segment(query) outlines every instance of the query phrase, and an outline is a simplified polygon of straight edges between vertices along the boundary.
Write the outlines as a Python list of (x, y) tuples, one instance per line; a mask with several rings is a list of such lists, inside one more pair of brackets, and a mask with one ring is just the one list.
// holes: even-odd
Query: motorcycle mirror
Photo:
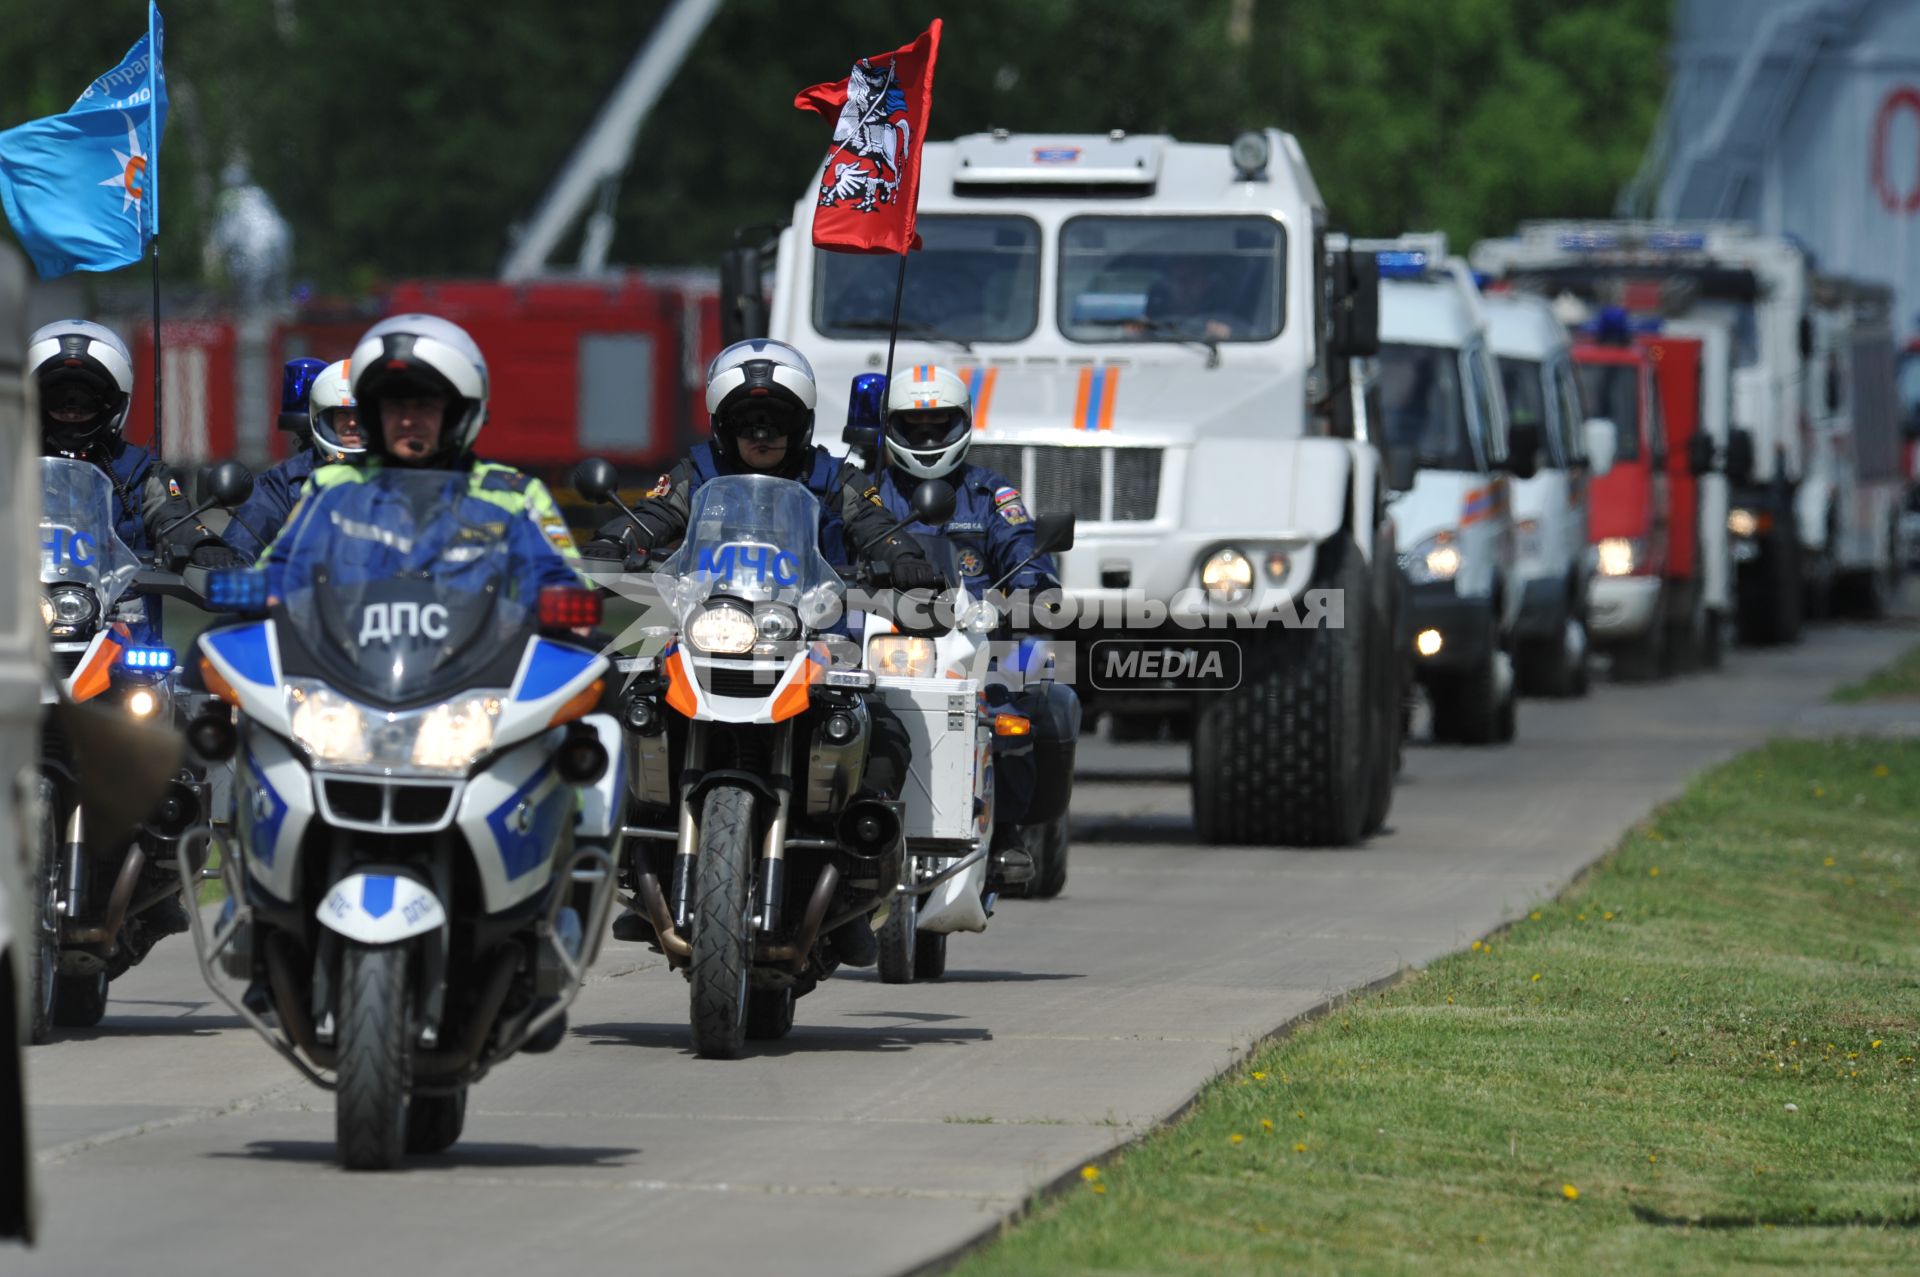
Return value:
[(1073, 512), (1041, 515), (1034, 520), (1035, 534), (1035, 554), (1047, 554), (1070, 550), (1074, 544), (1077, 519)]
[(939, 479), (929, 479), (917, 485), (912, 494), (910, 502), (915, 518), (922, 523), (934, 526), (942, 525), (952, 517), (956, 507), (956, 498), (952, 486)]
[(252, 493), (254, 482), (253, 474), (241, 462), (230, 460), (209, 466), (202, 472), (202, 487), (213, 503), (230, 508), (244, 504)]
[(618, 472), (612, 464), (604, 458), (588, 457), (577, 464), (572, 475), (572, 483), (576, 492), (586, 500), (597, 503), (613, 502), (618, 485)]
[(1511, 422), (1509, 429), (1509, 451), (1504, 467), (1509, 473), (1521, 480), (1531, 479), (1538, 471), (1544, 438), (1540, 424), (1535, 421)]
[(1617, 444), (1617, 428), (1610, 418), (1593, 418), (1586, 421), (1583, 428), (1585, 449), (1590, 473), (1594, 478), (1604, 477), (1611, 471)]

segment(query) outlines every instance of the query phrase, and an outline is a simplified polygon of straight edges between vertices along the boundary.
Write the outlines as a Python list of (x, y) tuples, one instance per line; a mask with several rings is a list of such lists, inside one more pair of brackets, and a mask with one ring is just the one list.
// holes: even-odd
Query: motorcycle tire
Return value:
[(336, 1141), (341, 1164), (348, 1170), (383, 1170), (396, 1166), (406, 1150), (410, 1128), (411, 1052), (408, 1009), (409, 996), (408, 951), (400, 946), (369, 947), (349, 943), (342, 956), (338, 998)]
[(444, 1151), (457, 1142), (463, 1132), (468, 1092), (465, 1086), (450, 1095), (415, 1096), (411, 1099), (406, 1122), (405, 1151), (409, 1154), (436, 1154)]
[(878, 974), (881, 982), (887, 984), (910, 984), (916, 979), (916, 967), (918, 898), (897, 895), (892, 903), (887, 920), (876, 934), (879, 944)]
[(103, 1021), (108, 1001), (108, 977), (104, 970), (93, 974), (61, 975), (56, 977), (52, 1007), (52, 1021), (55, 1026), (71, 1028), (91, 1028)]
[(923, 932), (917, 935), (915, 945), (915, 965), (917, 978), (924, 980), (938, 980), (944, 976), (946, 968), (948, 935), (944, 933)]
[(34, 919), (36, 934), (31, 938), (34, 970), (31, 1040), (35, 1044), (47, 1042), (55, 1023), (55, 1010), (58, 985), (60, 918), (58, 910), (60, 867), (58, 832), (57, 792), (45, 777), (38, 780), (39, 819), (31, 890), (36, 904)]
[(1023, 895), (1035, 899), (1051, 899), (1059, 895), (1066, 885), (1070, 844), (1069, 814), (1063, 813), (1054, 820), (1022, 828), (1025, 844), (1034, 863), (1034, 876), (1024, 887)]
[(705, 1058), (736, 1058), (745, 1043), (753, 942), (751, 899), (754, 851), (757, 845), (752, 793), (734, 785), (718, 785), (706, 794), (700, 828), (690, 969), (692, 1038), (696, 1053)]
[(778, 989), (754, 989), (749, 992), (745, 1032), (748, 1039), (759, 1041), (776, 1041), (788, 1035), (793, 1027), (796, 997), (793, 987), (789, 985)]

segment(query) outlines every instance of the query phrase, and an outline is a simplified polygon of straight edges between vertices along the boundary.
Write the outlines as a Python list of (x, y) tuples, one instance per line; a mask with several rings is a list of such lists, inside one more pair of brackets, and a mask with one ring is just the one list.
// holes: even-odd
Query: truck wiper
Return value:
[(1209, 354), (1205, 367), (1212, 369), (1220, 366), (1219, 339), (1205, 336), (1192, 336), (1182, 333), (1174, 322), (1166, 320), (1139, 321), (1143, 332), (1148, 335), (1168, 338), (1177, 343), (1204, 349)]
[[(914, 337), (934, 342), (953, 345), (968, 353), (972, 353), (972, 345), (970, 341), (941, 333), (930, 325), (903, 320), (897, 329), (900, 335)], [(877, 317), (835, 321), (834, 327), (855, 331), (870, 332), (885, 332), (893, 327), (891, 321)]]

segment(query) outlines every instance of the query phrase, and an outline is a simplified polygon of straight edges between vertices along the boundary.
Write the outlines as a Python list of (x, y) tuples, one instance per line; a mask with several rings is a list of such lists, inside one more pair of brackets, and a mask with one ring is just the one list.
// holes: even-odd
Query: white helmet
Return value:
[(334, 426), (333, 417), (341, 410), (357, 410), (357, 402), (352, 392), (350, 378), (351, 360), (344, 360), (330, 364), (316, 376), (310, 388), (308, 400), (308, 417), (312, 436), (321, 448), (338, 456), (359, 455), (365, 452), (365, 444), (349, 445), (342, 442)]
[[(127, 346), (117, 334), (100, 324), (82, 320), (64, 320), (44, 325), (31, 335), (23, 364), (38, 384), (42, 435), (45, 445), (57, 451), (79, 453), (121, 436), (133, 386), (133, 361)], [(56, 419), (55, 412), (69, 419)]]
[(391, 317), (373, 326), (357, 342), (350, 357), (350, 391), (358, 406), (367, 453), (386, 455), (380, 408), (382, 398), (413, 394), (438, 395), (448, 400), (437, 458), (453, 457), (470, 450), (486, 418), (490, 382), (485, 359), (467, 331), (437, 315), (413, 314)]
[(944, 479), (962, 464), (972, 442), (971, 396), (966, 381), (953, 371), (932, 365), (915, 365), (893, 379), (888, 388), (885, 442), (891, 463), (916, 479)]
[(705, 398), (713, 433), (724, 461), (740, 465), (739, 434), (743, 428), (769, 425), (786, 433), (790, 444), (783, 469), (795, 470), (802, 465), (811, 442), (818, 388), (812, 367), (801, 351), (786, 343), (769, 339), (750, 339), (727, 347), (709, 363)]

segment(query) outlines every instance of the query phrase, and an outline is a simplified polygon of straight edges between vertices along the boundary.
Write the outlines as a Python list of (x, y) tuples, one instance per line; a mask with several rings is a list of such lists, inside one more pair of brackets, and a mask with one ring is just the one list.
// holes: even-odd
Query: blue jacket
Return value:
[(251, 497), (234, 511), (224, 538), (228, 545), (248, 560), (257, 560), (286, 523), (307, 481), (321, 463), (319, 455), (312, 447), (303, 449), (257, 476)]
[[(916, 521), (908, 527), (918, 534), (938, 533), (953, 543), (968, 590), (976, 595), (1014, 571), (1004, 588), (1011, 590), (1040, 590), (1058, 586), (1057, 568), (1050, 555), (1042, 555), (1014, 572), (1033, 552), (1035, 541), (1032, 519), (1016, 487), (998, 473), (973, 463), (965, 463), (948, 478), (955, 490), (955, 511), (948, 523), (936, 530)], [(890, 466), (883, 472), (878, 491), (883, 504), (898, 519), (911, 513), (911, 494), (919, 481)]]
[[(825, 513), (820, 532), (819, 552), (830, 564), (843, 565), (847, 563), (846, 542), (839, 498), (841, 487), (841, 461), (819, 445), (814, 445), (802, 472), (794, 477), (811, 491), (821, 502)], [(719, 455), (710, 440), (692, 446), (682, 465), (690, 472), (691, 482), (686, 491), (688, 498), (704, 483), (720, 475), (738, 472), (723, 468)]]

